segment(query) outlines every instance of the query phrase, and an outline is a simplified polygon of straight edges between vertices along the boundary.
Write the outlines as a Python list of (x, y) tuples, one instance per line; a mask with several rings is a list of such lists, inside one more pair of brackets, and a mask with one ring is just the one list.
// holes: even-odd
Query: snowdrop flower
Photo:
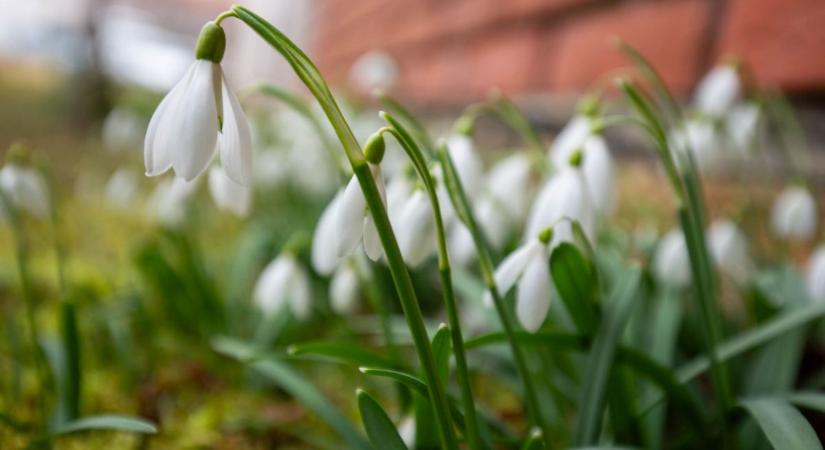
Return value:
[(581, 147), (584, 142), (592, 133), (593, 119), (587, 115), (583, 114), (577, 114), (565, 125), (553, 141), (550, 150), (550, 155), (554, 163), (559, 167), (566, 164), (570, 156), (574, 152)]
[(135, 173), (131, 169), (121, 168), (116, 171), (109, 179), (104, 190), (106, 200), (112, 206), (118, 208), (126, 208), (132, 201), (137, 191), (138, 183), (138, 179)]
[(436, 251), (436, 232), (430, 204), (425, 193), (418, 189), (408, 199), (400, 212), (396, 232), (398, 244), (405, 262), (412, 267), (417, 267)]
[(817, 230), (817, 207), (815, 199), (806, 188), (799, 186), (789, 186), (782, 191), (774, 203), (772, 211), (772, 227), (775, 234), (781, 238), (795, 240), (806, 240), (811, 238)]
[(719, 219), (712, 222), (708, 230), (708, 244), (710, 253), (717, 265), (735, 281), (740, 284), (746, 282), (751, 271), (751, 263), (748, 255), (747, 242), (746, 238), (740, 229), (731, 221), (727, 219)]
[[(551, 228), (547, 228), (505, 258), (497, 268), (494, 275), (497, 288), (503, 297), (511, 288), (516, 286), (516, 315), (521, 325), (529, 332), (534, 332), (538, 330), (544, 321), (550, 306), (550, 298), (552, 286), (551, 277), (549, 269), (549, 246), (553, 232)], [(491, 295), (489, 291), (485, 295), (485, 303), (492, 304)]]
[(502, 214), (500, 206), (489, 198), (485, 196), (478, 200), (475, 212), (477, 221), (479, 226), (492, 247), (498, 250), (502, 249), (506, 243), (508, 238), (511, 234), (512, 226), (506, 214)]
[(249, 213), (252, 201), (252, 187), (240, 185), (227, 176), (223, 168), (214, 165), (209, 171), (208, 182), (210, 194), (215, 202), (219, 209), (228, 211), (239, 217), (246, 217)]
[(199, 178), (188, 182), (180, 178), (176, 178), (167, 179), (158, 184), (149, 199), (148, 204), (149, 213), (165, 226), (177, 226), (183, 221), (186, 211), (186, 202), (196, 190)]
[(344, 189), (341, 189), (335, 196), (323, 212), (316, 226), (313, 237), (311, 253), (311, 259), (312, 265), (316, 272), (326, 276), (332, 274), (338, 265), (340, 258), (337, 250), (339, 229), (338, 228), (338, 208), (344, 195)]
[(723, 64), (711, 70), (700, 82), (697, 88), (694, 101), (697, 109), (708, 116), (715, 117), (721, 117), (731, 108), (738, 99), (740, 95), (741, 87), (739, 75), (735, 67), (731, 64)]
[(237, 99), (228, 86), (220, 65), (225, 48), (225, 36), (222, 28), (210, 21), (203, 28), (197, 44), (196, 59), (182, 79), (161, 102), (150, 121), (145, 138), (144, 157), (147, 175), (154, 176), (161, 174), (172, 168), (176, 174), (189, 182), (205, 171), (215, 152), (217, 143), (220, 150), (220, 160), (228, 176), (238, 184), (249, 185), (252, 169), (251, 140), (250, 127)]
[(446, 144), (448, 151), (465, 191), (470, 198), (475, 198), (479, 193), (483, 184), (483, 164), (476, 151), (473, 143), (470, 137), (464, 134), (456, 133), (447, 138)]
[(359, 293), (359, 284), (357, 274), (352, 264), (342, 264), (336, 271), (331, 280), (330, 285), (330, 297), (332, 309), (339, 314), (347, 314), (353, 312), (356, 306)]
[(387, 205), (387, 212), (394, 229), (397, 229), (399, 217), (404, 205), (415, 190), (415, 185), (412, 179), (404, 173), (400, 173), (392, 178), (386, 187)]
[(718, 168), (723, 160), (722, 148), (712, 122), (702, 119), (689, 119), (679, 128), (673, 130), (670, 135), (671, 146), (677, 151), (675, 161), (680, 170), (684, 170), (687, 166), (687, 156), (689, 151), (700, 173), (710, 171)]
[(691, 281), (691, 273), (690, 262), (687, 248), (683, 233), (680, 229), (672, 229), (660, 240), (653, 258), (653, 271), (658, 280), (668, 285), (680, 288), (686, 287)]
[(761, 110), (757, 105), (749, 102), (736, 105), (727, 115), (725, 123), (726, 132), (730, 139), (734, 147), (740, 154), (744, 155), (749, 152), (758, 132), (759, 123), (761, 116)]
[(312, 302), (309, 279), (305, 270), (295, 256), (289, 252), (284, 252), (267, 265), (262, 272), (256, 283), (253, 293), (253, 301), (265, 314), (270, 315), (277, 313), (288, 305), (295, 317), (301, 320), (308, 318), (312, 308)]
[(118, 108), (111, 111), (106, 117), (102, 125), (101, 134), (102, 141), (106, 149), (114, 152), (138, 146), (143, 137), (144, 125), (139, 117), (133, 112), (124, 108)]
[(374, 50), (363, 54), (354, 62), (350, 70), (350, 78), (354, 85), (365, 92), (386, 91), (392, 88), (396, 83), (399, 76), (399, 69), (395, 60), (389, 53), (378, 50)]
[(12, 203), (14, 208), (24, 210), (39, 218), (44, 218), (48, 215), (50, 206), (47, 186), (45, 181), (37, 170), (14, 162), (9, 162), (0, 169), (0, 187), (8, 200)]
[(521, 223), (528, 211), (530, 198), (528, 194), (530, 190), (530, 172), (531, 166), (529, 158), (521, 152), (500, 160), (492, 167), (486, 177), (486, 189), (491, 199), (507, 214), (502, 214), (513, 218), (516, 224)]
[(457, 266), (466, 267), (472, 262), (476, 254), (475, 246), (472, 235), (468, 228), (461, 221), (456, 221), (451, 224), (448, 234), (447, 244), (450, 258)]
[(812, 301), (821, 302), (825, 301), (825, 246), (821, 245), (815, 251), (810, 258), (806, 274), (806, 285), (809, 297)]
[(414, 414), (407, 414), (400, 422), (398, 426), (398, 433), (405, 445), (409, 448), (415, 448), (416, 438), (416, 432), (417, 426)]

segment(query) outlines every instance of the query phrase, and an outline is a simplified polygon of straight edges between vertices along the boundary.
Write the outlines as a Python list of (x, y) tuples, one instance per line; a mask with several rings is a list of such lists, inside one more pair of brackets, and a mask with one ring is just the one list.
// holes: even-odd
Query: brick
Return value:
[(730, 0), (718, 50), (719, 56), (734, 55), (741, 56), (751, 69), (760, 83), (784, 88), (791, 91), (820, 90), (825, 86), (825, 1), (819, 0)]
[(566, 18), (559, 31), (557, 44), (558, 52), (549, 69), (549, 87), (560, 90), (577, 91), (586, 89), (613, 69), (630, 66), (627, 59), (609, 44), (610, 36), (618, 36), (634, 46), (652, 62), (670, 87), (678, 92), (684, 92), (691, 88), (699, 68), (699, 56), (702, 50), (702, 39), (706, 26), (709, 4), (707, 0), (675, 0), (664, 2), (642, 1), (630, 3), (620, 3)]

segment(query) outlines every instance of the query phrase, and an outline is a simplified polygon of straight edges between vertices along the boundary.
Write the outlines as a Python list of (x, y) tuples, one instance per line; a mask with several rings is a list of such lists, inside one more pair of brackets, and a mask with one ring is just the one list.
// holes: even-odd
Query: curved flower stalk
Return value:
[(258, 279), (253, 290), (253, 301), (266, 315), (273, 315), (279, 313), (283, 308), (288, 306), (295, 317), (299, 320), (306, 320), (312, 312), (312, 301), (308, 276), (302, 265), (290, 251), (283, 252), (265, 267)]
[(774, 202), (771, 215), (771, 224), (774, 234), (782, 239), (802, 241), (811, 239), (817, 230), (817, 207), (815, 199), (807, 188), (800, 186), (789, 186), (782, 191)]
[(711, 223), (707, 231), (709, 251), (718, 267), (740, 285), (746, 283), (752, 271), (752, 264), (748, 254), (748, 247), (746, 237), (736, 224), (728, 219), (717, 219)]
[(352, 313), (356, 309), (358, 297), (360, 293), (358, 274), (352, 264), (341, 264), (333, 275), (330, 281), (329, 294), (332, 310), (341, 315)]
[(729, 111), (739, 99), (742, 89), (739, 74), (735, 65), (730, 63), (726, 63), (716, 67), (706, 74), (697, 87), (694, 100), (695, 107), (704, 114), (710, 117), (719, 118)]
[[(39, 172), (35, 169), (22, 164), (10, 161), (0, 169), (0, 186), (8, 200), (16, 209), (25, 211), (38, 218), (46, 218), (49, 214), (49, 203), (46, 183)], [(9, 215), (0, 208), (0, 217), (4, 214)]]
[(227, 84), (220, 65), (225, 49), (225, 37), (223, 29), (217, 23), (209, 22), (202, 29), (196, 49), (196, 59), (182, 79), (161, 101), (151, 119), (146, 133), (144, 155), (147, 176), (160, 175), (171, 168), (186, 181), (192, 181), (205, 171), (215, 152), (217, 143), (220, 149), (220, 158), (227, 175), (238, 184), (249, 185), (252, 170), (251, 137), (249, 125), (237, 99)]
[(810, 300), (816, 302), (825, 302), (825, 245), (820, 245), (812, 254), (808, 262), (808, 266), (805, 275), (806, 286), (808, 294)]
[(245, 217), (249, 214), (252, 204), (252, 188), (237, 183), (226, 174), (223, 168), (216, 166), (209, 169), (208, 180), (209, 190), (212, 197), (219, 209), (228, 211), (239, 217)]
[(685, 288), (690, 284), (692, 276), (688, 251), (684, 235), (679, 229), (672, 229), (659, 240), (652, 262), (653, 266), (653, 272), (658, 280), (667, 285), (678, 288)]

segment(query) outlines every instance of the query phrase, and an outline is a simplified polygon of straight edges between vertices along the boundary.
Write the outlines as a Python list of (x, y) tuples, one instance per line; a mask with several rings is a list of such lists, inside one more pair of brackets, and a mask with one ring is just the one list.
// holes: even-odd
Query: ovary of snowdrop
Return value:
[(751, 263), (748, 253), (747, 239), (740, 229), (729, 219), (717, 219), (710, 224), (707, 234), (707, 242), (711, 256), (719, 268), (736, 282), (742, 284), (746, 282), (751, 272)]
[(341, 264), (335, 272), (330, 282), (329, 293), (332, 310), (339, 314), (348, 314), (354, 311), (356, 307), (359, 293), (359, 283), (357, 273), (352, 264)]
[(405, 262), (412, 267), (417, 267), (429, 257), (435, 253), (436, 245), (435, 226), (431, 207), (426, 194), (421, 190), (415, 190), (407, 200), (399, 214), (395, 231), (399, 247)]
[(694, 100), (695, 107), (701, 112), (711, 117), (721, 117), (736, 103), (740, 96), (741, 92), (741, 84), (738, 72), (734, 65), (730, 64), (723, 64), (716, 67), (706, 74), (697, 87)]
[[(11, 162), (4, 165), (0, 171), (0, 188), (7, 199), (15, 209), (24, 210), (39, 218), (45, 218), (49, 213), (49, 197), (46, 182), (38, 171), (30, 167)], [(0, 207), (4, 206), (0, 202)]]
[(104, 195), (110, 206), (117, 208), (125, 208), (129, 207), (134, 199), (138, 186), (138, 178), (135, 172), (126, 168), (121, 168), (114, 172), (108, 181), (104, 189)]
[(222, 28), (210, 21), (203, 28), (197, 44), (196, 59), (184, 76), (163, 99), (150, 120), (146, 134), (144, 148), (144, 157), (147, 175), (154, 176), (161, 174), (172, 168), (177, 175), (188, 181), (192, 181), (206, 170), (215, 152), (217, 144), (220, 149), (220, 160), (228, 176), (239, 184), (249, 185), (252, 170), (251, 139), (250, 127), (238, 100), (227, 84), (220, 65), (225, 48), (225, 36)]
[(270, 315), (276, 314), (288, 305), (296, 318), (300, 320), (308, 318), (312, 309), (312, 302), (310, 286), (308, 275), (303, 267), (293, 254), (286, 252), (277, 257), (265, 267), (258, 279), (253, 291), (253, 301), (265, 314)]
[(691, 272), (689, 256), (683, 232), (679, 229), (672, 229), (660, 240), (655, 252), (653, 259), (653, 272), (657, 279), (661, 282), (672, 287), (683, 288), (689, 285), (691, 281)]
[[(550, 306), (550, 298), (552, 287), (551, 277), (549, 269), (549, 245), (553, 232), (548, 228), (529, 240), (506, 257), (497, 268), (494, 275), (498, 291), (503, 297), (511, 288), (516, 287), (516, 315), (522, 327), (531, 332), (538, 331), (545, 319)], [(487, 291), (484, 302), (489, 305), (492, 301), (491, 294)]]
[(251, 187), (241, 185), (229, 178), (221, 167), (214, 166), (209, 170), (208, 179), (208, 184), (210, 193), (217, 207), (222, 210), (228, 211), (239, 217), (247, 217), (251, 208), (253, 191)]
[(482, 188), (484, 182), (483, 165), (481, 160), (470, 137), (461, 133), (455, 133), (446, 140), (448, 152), (457, 172), (463, 188), (469, 199), (473, 199), (478, 196)]
[(825, 302), (825, 245), (820, 245), (810, 257), (805, 275), (806, 286), (809, 297), (811, 301), (820, 302)]
[(573, 242), (573, 236), (571, 220), (579, 223), (588, 239), (593, 243), (595, 236), (595, 212), (591, 202), (588, 189), (583, 175), (578, 167), (567, 167), (554, 174), (545, 184), (534, 202), (527, 224), (525, 232), (526, 239), (536, 235), (543, 229), (549, 227), (554, 227), (553, 238), (553, 245), (562, 242)]
[(789, 186), (784, 189), (776, 199), (772, 209), (771, 221), (773, 232), (780, 238), (792, 240), (807, 240), (813, 237), (817, 227), (817, 207), (815, 199), (807, 188), (800, 186)]
[(164, 180), (156, 186), (149, 198), (147, 205), (148, 209), (148, 213), (162, 224), (168, 226), (179, 226), (185, 217), (186, 211), (186, 202), (196, 190), (199, 180), (198, 178), (188, 182), (181, 178), (176, 177)]
[(379, 50), (373, 50), (363, 54), (357, 58), (350, 69), (349, 77), (351, 81), (356, 87), (364, 92), (386, 91), (391, 89), (396, 84), (399, 74), (399, 70), (398, 65), (395, 60), (389, 53)]

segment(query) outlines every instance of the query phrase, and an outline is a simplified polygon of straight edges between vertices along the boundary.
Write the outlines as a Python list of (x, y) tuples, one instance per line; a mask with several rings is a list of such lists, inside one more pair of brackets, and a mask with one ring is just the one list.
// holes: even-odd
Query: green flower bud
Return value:
[(583, 156), (583, 151), (580, 147), (572, 153), (569, 159), (569, 164), (573, 167), (580, 167), (583, 161), (584, 155)]
[(224, 55), (226, 44), (226, 39), (224, 30), (214, 22), (210, 21), (205, 24), (200, 33), (196, 46), (196, 58), (211, 61), (215, 63), (220, 63)]
[(373, 164), (380, 164), (383, 159), (386, 145), (383, 137), (383, 133), (380, 131), (373, 134), (367, 141), (364, 148), (364, 153), (367, 160), (368, 161)]
[(553, 235), (553, 229), (551, 226), (540, 231), (537, 237), (538, 237), (539, 241), (546, 245), (549, 244), (552, 239)]

